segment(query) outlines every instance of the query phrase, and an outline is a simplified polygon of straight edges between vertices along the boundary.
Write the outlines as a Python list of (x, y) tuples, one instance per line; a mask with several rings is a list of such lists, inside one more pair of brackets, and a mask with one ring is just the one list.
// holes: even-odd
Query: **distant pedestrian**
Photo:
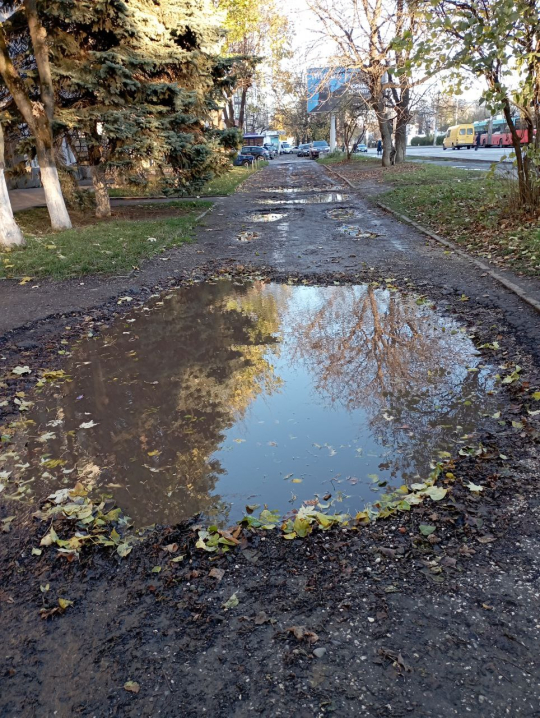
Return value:
[(379, 156), (382, 152), (382, 142), (380, 138), (377, 143), (377, 155)]
[(476, 136), (475, 145), (475, 150), (476, 152), (481, 145), (481, 134), (479, 131)]

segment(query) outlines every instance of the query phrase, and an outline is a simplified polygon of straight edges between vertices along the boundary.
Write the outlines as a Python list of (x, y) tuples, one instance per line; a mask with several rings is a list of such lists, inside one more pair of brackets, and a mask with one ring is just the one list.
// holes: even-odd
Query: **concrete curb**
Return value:
[[(533, 308), (540, 313), (540, 302), (535, 299), (528, 294), (519, 286), (492, 269), (490, 265), (470, 255), (459, 247), (454, 243), (441, 237), (408, 217), (394, 210), (380, 202), (376, 201), (376, 205), (383, 210), (391, 214), (400, 221), (410, 225), (435, 241), (450, 249), (460, 256), (471, 262), (477, 266), (490, 276)], [(352, 184), (348, 179), (344, 177), (335, 170), (328, 171), (336, 175), (345, 182), (352, 188), (358, 191), (358, 187)], [(327, 165), (323, 165), (328, 169)]]
[(212, 205), (212, 206), (208, 208), (195, 218), (195, 222), (199, 222), (202, 219), (210, 212), (214, 209), (214, 205)]
[(446, 157), (433, 157), (417, 155), (407, 154), (405, 159), (408, 160), (430, 162), (456, 162), (458, 158), (465, 163), (472, 162), (485, 163), (486, 165), (499, 164), (512, 166), (512, 161), (504, 161), (493, 159), (488, 159), (468, 156), (463, 158), (463, 155), (456, 154)]
[(498, 282), (518, 296), (536, 310), (540, 313), (540, 302), (535, 299), (528, 294), (520, 287), (492, 269), (489, 265), (478, 259), (470, 255), (452, 242), (443, 238), (419, 224), (405, 215), (401, 214), (380, 202), (376, 202), (377, 206), (395, 217), (401, 221), (408, 224), (437, 242), (443, 245), (462, 257), (473, 263)]

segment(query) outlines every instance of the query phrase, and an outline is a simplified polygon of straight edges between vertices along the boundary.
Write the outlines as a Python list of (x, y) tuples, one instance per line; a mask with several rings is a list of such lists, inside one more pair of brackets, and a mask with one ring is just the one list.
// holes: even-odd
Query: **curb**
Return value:
[(454, 243), (441, 237), (408, 217), (394, 210), (380, 202), (376, 202), (377, 206), (395, 217), (401, 221), (412, 226), (416, 229), (442, 245), (450, 249), (457, 254), (473, 263), (494, 279), (516, 295), (540, 313), (540, 302), (535, 299), (528, 294), (519, 286), (492, 269), (489, 265), (465, 252)]
[[(492, 269), (491, 266), (476, 258), (470, 255), (459, 247), (454, 243), (441, 237), (408, 217), (394, 210), (380, 202), (376, 201), (375, 204), (381, 209), (392, 215), (400, 221), (410, 225), (430, 238), (455, 252), (455, 253), (473, 263), (507, 289), (512, 292), (538, 312), (540, 313), (540, 302), (532, 297), (516, 284)], [(358, 187), (354, 185), (346, 178), (341, 175), (335, 170), (328, 170), (332, 173), (338, 176), (352, 188), (358, 191)], [(325, 169), (330, 169), (326, 165)]]
[(208, 208), (195, 218), (195, 222), (198, 222), (206, 216), (214, 207), (214, 205), (212, 205), (212, 206)]
[(511, 166), (513, 163), (507, 160), (503, 161), (494, 159), (488, 159), (475, 157), (471, 158), (470, 156), (464, 157), (456, 154), (448, 157), (435, 157), (416, 155), (412, 155), (406, 154), (406, 160), (430, 162), (456, 162), (459, 157), (464, 163), (471, 162), (485, 163), (487, 165), (498, 164)]

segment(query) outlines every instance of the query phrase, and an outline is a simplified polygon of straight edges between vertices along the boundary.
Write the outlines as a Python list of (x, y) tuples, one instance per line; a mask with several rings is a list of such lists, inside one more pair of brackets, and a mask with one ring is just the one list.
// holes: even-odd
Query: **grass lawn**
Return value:
[(244, 167), (233, 167), (225, 174), (212, 180), (206, 184), (200, 192), (200, 196), (227, 196), (233, 194), (239, 185), (243, 183), (248, 178), (264, 167), (269, 163), (265, 161), (259, 161), (254, 168)]
[(380, 198), (383, 203), (415, 220), (444, 237), (453, 241), (472, 253), (488, 259), (502, 267), (507, 267), (526, 274), (540, 276), (540, 222), (538, 216), (528, 215), (513, 208), (515, 187), (513, 182), (499, 175), (491, 176), (481, 172), (465, 171), (443, 166), (420, 164), (414, 173), (389, 175), (385, 176), (385, 184), (391, 184), (394, 188)]
[(323, 165), (342, 164), (350, 165), (358, 163), (369, 164), (377, 163), (380, 164), (380, 158), (376, 158), (365, 154), (356, 154), (350, 157), (352, 158), (348, 162), (345, 155), (347, 154), (337, 151), (320, 158), (316, 161)]
[(27, 247), (8, 251), (0, 251), (0, 278), (34, 279), (48, 277), (58, 280), (92, 274), (116, 274), (129, 271), (138, 266), (142, 260), (192, 240), (196, 218), (212, 204), (208, 201), (174, 202), (170, 203), (127, 206), (115, 208), (112, 217), (100, 220), (95, 219), (91, 210), (87, 212), (70, 212), (74, 229), (52, 233), (46, 208), (37, 208), (16, 213), (16, 218), (27, 239)]
[[(233, 193), (237, 187), (253, 174), (267, 165), (267, 161), (260, 161), (254, 168), (238, 167), (231, 166), (230, 170), (225, 174), (210, 181), (199, 191), (197, 196), (227, 196)], [(161, 191), (158, 186), (154, 185), (147, 188), (130, 186), (109, 189), (109, 195), (112, 197), (130, 197), (161, 196)]]

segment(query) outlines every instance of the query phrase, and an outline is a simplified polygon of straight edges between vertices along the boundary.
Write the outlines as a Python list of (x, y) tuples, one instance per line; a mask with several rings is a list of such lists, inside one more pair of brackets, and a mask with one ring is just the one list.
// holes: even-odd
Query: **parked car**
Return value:
[(254, 156), (256, 158), (260, 158), (266, 160), (270, 159), (269, 153), (265, 147), (259, 146), (246, 146), (241, 149), (241, 153)]
[(366, 145), (364, 144), (358, 144), (355, 153), (367, 153), (368, 151), (368, 149)]
[(330, 147), (326, 141), (314, 141), (312, 144), (313, 147), (318, 149), (319, 153), (322, 154), (328, 154), (330, 151)]
[(285, 142), (284, 141), (281, 145), (281, 153), (284, 154), (291, 154), (293, 151), (293, 149), (289, 143)]
[(310, 152), (311, 144), (309, 143), (304, 143), (299, 145), (297, 155), (299, 157), (308, 157), (310, 156)]
[(310, 147), (309, 154), (310, 158), (315, 160), (319, 158), (321, 154), (320, 148), (314, 145), (316, 144), (312, 143)]
[[(254, 160), (254, 156), (250, 154), (244, 154), (241, 152), (239, 152), (233, 161), (233, 166), (249, 166), (253, 165)], [(245, 149), (247, 148), (242, 148)]]
[(267, 151), (269, 154), (269, 159), (274, 159), (277, 153), (276, 147), (270, 143), (266, 143), (265, 142), (264, 147)]

